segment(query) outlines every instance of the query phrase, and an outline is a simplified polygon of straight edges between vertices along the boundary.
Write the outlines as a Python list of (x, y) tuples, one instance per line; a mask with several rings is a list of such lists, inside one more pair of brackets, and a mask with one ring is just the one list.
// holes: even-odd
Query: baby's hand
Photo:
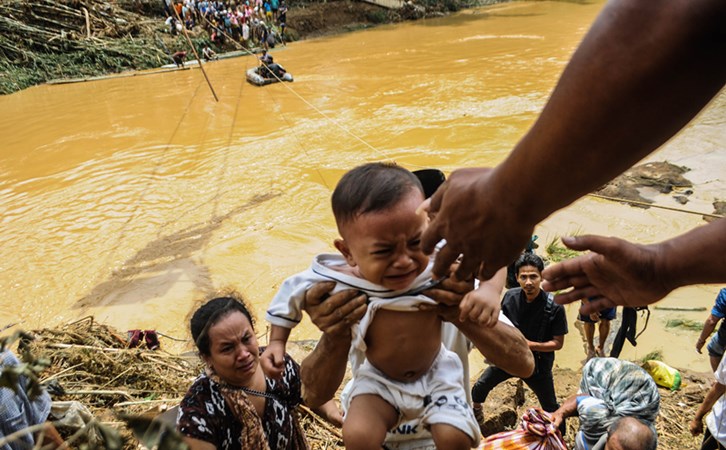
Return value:
[(267, 346), (260, 358), (260, 364), (266, 376), (273, 379), (280, 379), (282, 375), (284, 368), (285, 342), (277, 340), (273, 340)]
[(459, 305), (460, 315), (459, 320), (463, 322), (467, 320), (471, 321), (486, 327), (493, 327), (497, 324), (501, 306), (499, 294), (496, 290), (485, 284), (481, 284), (479, 288), (466, 294)]

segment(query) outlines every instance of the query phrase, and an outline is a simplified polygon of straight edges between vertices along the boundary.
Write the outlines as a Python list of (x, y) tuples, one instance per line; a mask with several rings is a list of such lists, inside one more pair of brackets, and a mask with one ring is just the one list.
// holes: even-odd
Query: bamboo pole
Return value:
[(172, 9), (178, 21), (182, 26), (182, 31), (188, 43), (198, 62), (199, 67), (201, 70), (213, 96), (216, 102), (220, 102), (213, 87), (207, 75), (203, 65), (202, 61), (197, 52), (190, 37), (189, 38), (188, 32), (176, 9), (172, 4)]

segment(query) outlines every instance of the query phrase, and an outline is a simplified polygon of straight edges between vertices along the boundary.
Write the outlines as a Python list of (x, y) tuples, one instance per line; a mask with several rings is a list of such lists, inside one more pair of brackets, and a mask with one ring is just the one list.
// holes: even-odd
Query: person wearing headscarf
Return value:
[(603, 450), (609, 441), (618, 440), (621, 449), (632, 449), (655, 450), (657, 446), (657, 436), (654, 425), (660, 407), (660, 395), (656, 384), (651, 376), (636, 364), (614, 358), (593, 358), (583, 367), (579, 393), (567, 399), (559, 409), (553, 413), (553, 421), (558, 424), (565, 418), (577, 415), (580, 420), (580, 428), (575, 439), (575, 448), (579, 450)]

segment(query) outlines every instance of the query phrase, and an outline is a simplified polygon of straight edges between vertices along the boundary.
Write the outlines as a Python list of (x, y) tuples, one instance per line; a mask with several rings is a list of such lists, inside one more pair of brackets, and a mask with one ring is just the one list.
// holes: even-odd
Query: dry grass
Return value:
[[(76, 400), (88, 407), (97, 421), (107, 429), (116, 429), (122, 440), (121, 447), (127, 450), (141, 448), (138, 440), (134, 438), (122, 414), (141, 419), (141, 424), (148, 424), (150, 419), (164, 410), (177, 404), (201, 369), (201, 364), (194, 358), (187, 358), (167, 353), (161, 350), (152, 351), (142, 348), (126, 349), (126, 339), (119, 331), (95, 321), (90, 317), (56, 329), (43, 329), (32, 332), (33, 340), (23, 339), (18, 350), (30, 358), (49, 362), (48, 368), (41, 373), (40, 380), (45, 384), (57, 385), (66, 392), (61, 395), (53, 395), (53, 400)], [(661, 388), (661, 411), (656, 424), (659, 435), (659, 448), (667, 450), (698, 448), (702, 436), (692, 437), (688, 431), (688, 424), (710, 385), (709, 374), (697, 374), (682, 370), (684, 385), (681, 390), (672, 392)], [(301, 405), (299, 412), (301, 421), (312, 450), (343, 449), (341, 432)], [(554, 374), (558, 394), (563, 398), (575, 392), (579, 379), (579, 373), (566, 369), (557, 369)], [(93, 448), (82, 433), (74, 435), (74, 447)], [(571, 443), (579, 422), (569, 419), (567, 437)], [(295, 357), (299, 360), (311, 345), (299, 345)], [(525, 405), (536, 406), (537, 400), (528, 390)], [(96, 448), (110, 448), (114, 446), (102, 444)]]
[[(118, 430), (125, 449), (139, 449), (139, 442), (133, 436), (122, 415), (145, 419), (149, 419), (178, 403), (201, 370), (201, 363), (195, 358), (187, 358), (167, 353), (162, 350), (151, 351), (144, 348), (127, 349), (126, 340), (119, 331), (94, 321), (91, 316), (58, 329), (41, 329), (32, 332), (33, 340), (23, 339), (18, 350), (30, 359), (47, 359), (50, 364), (39, 379), (44, 385), (49, 383), (64, 392), (59, 395), (52, 395), (54, 400), (75, 400), (86, 406), (103, 427)], [(302, 426), (308, 438), (312, 450), (344, 448), (340, 431), (324, 421), (302, 405), (299, 411)], [(82, 431), (73, 437), (75, 445), (88, 446), (88, 440)], [(109, 448), (103, 442), (97, 448)], [(64, 437), (71, 437), (70, 432), (65, 432)]]

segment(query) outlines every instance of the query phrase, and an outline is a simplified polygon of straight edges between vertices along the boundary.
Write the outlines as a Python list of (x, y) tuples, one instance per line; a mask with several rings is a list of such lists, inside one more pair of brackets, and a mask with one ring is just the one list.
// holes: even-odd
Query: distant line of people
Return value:
[(232, 1), (202, 1), (188, 0), (180, 1), (164, 0), (164, 6), (167, 17), (165, 22), (171, 34), (176, 35), (185, 27), (190, 30), (199, 25), (208, 32), (211, 40), (215, 45), (223, 46), (229, 38), (247, 48), (258, 45), (266, 49), (274, 47), (278, 42), (285, 44), (285, 35), (288, 7), (284, 0), (247, 0), (238, 2)]

